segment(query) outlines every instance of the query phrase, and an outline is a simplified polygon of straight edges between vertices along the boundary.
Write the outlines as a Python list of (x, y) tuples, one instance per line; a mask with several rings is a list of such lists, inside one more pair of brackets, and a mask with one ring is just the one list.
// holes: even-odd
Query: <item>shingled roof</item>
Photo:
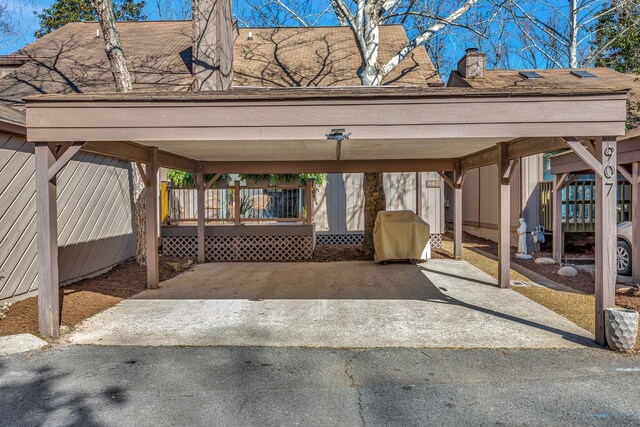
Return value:
[[(234, 45), (234, 86), (288, 87), (293, 86), (360, 86), (356, 71), (362, 62), (351, 31), (348, 27), (299, 27), (297, 28), (279, 28), (241, 29)], [(423, 86), (441, 81), (425, 49), (420, 47), (412, 52), (394, 71), (384, 79), (383, 84), (403, 86)], [(381, 26), (379, 60), (383, 63), (387, 61), (409, 42), (402, 26), (398, 25)]]
[[(456, 71), (452, 71), (449, 82), (449, 86), (470, 87), (477, 89), (507, 89), (517, 87), (536, 89), (563, 89), (567, 90), (576, 89), (611, 89), (616, 90), (631, 89), (631, 98), (640, 101), (640, 81), (637, 74), (623, 74), (607, 68), (598, 67), (585, 70), (593, 74), (595, 78), (582, 78), (572, 74), (570, 69), (546, 69), (524, 70), (486, 70), (486, 78), (465, 79)], [(528, 79), (519, 73), (525, 71), (536, 72), (542, 78)]]
[[(310, 28), (269, 28), (241, 29), (234, 48), (234, 86), (282, 87), (299, 86), (347, 86), (360, 84), (356, 74), (360, 61), (351, 30), (345, 27), (314, 27)], [(39, 39), (13, 54), (30, 58), (28, 62), (0, 80), (0, 103), (21, 104), (24, 97), (36, 94), (54, 94), (114, 91), (115, 87), (97, 23), (71, 23)], [(192, 21), (148, 21), (144, 22), (120, 22), (118, 26), (135, 90), (139, 92), (158, 91), (185, 91), (191, 88), (194, 79), (191, 72), (192, 42)], [(405, 86), (422, 86), (440, 80), (424, 48), (418, 48), (385, 80), (385, 84)], [(382, 26), (380, 60), (388, 59), (408, 41), (402, 26)]]

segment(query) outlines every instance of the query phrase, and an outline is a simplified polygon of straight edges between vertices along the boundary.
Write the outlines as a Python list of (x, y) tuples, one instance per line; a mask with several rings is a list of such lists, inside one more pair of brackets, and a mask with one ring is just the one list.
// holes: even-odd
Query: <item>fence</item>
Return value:
[[(564, 232), (595, 232), (595, 180), (582, 180), (578, 179), (563, 188), (563, 194), (562, 219)], [(553, 208), (552, 182), (539, 182), (540, 187), (541, 225), (548, 230), (552, 230), (553, 220), (552, 212)], [(630, 221), (631, 209), (631, 185), (625, 180), (619, 178), (617, 188), (617, 222)]]
[[(294, 223), (312, 223), (312, 205), (311, 201), (312, 189), (312, 180), (305, 186), (242, 186), (236, 181), (232, 187), (205, 189), (205, 222), (228, 223), (239, 224), (248, 222), (263, 223), (289, 222)], [(165, 223), (193, 222), (197, 221), (197, 189), (167, 187), (166, 194), (167, 213), (162, 215)]]

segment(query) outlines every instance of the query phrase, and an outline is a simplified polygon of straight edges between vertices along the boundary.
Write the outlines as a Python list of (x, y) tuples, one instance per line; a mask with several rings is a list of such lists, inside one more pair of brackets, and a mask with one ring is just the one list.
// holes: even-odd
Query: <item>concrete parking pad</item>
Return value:
[(591, 345), (591, 334), (555, 313), (515, 292), (495, 287), (495, 280), (465, 261), (433, 260), (418, 266), (406, 264), (377, 265), (370, 262), (300, 263), (214, 263), (195, 266), (194, 270), (163, 283), (160, 289), (147, 291), (87, 320), (66, 338), (69, 342), (79, 344), (134, 345), (256, 346), (365, 348), (386, 347), (495, 348), (567, 348)]

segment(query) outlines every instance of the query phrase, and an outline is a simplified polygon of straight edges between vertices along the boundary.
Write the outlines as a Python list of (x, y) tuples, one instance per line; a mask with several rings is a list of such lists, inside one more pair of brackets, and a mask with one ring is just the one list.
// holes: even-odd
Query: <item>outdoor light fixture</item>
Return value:
[(326, 134), (326, 138), (331, 141), (337, 141), (336, 148), (336, 159), (339, 160), (341, 159), (341, 144), (343, 140), (349, 139), (351, 133), (346, 133), (345, 129), (331, 129), (330, 133)]
[(344, 140), (349, 139), (351, 133), (345, 133), (345, 129), (331, 129), (331, 133), (327, 134), (326, 135), (327, 139), (330, 140), (340, 141)]

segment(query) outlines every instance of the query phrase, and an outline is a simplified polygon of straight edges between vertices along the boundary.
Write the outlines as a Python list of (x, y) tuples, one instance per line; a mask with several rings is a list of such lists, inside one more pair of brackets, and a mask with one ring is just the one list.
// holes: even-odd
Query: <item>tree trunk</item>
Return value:
[(373, 241), (373, 230), (378, 212), (386, 210), (386, 194), (385, 196), (383, 173), (364, 173), (363, 189), (365, 198), (364, 217), (365, 215), (365, 230), (363, 248), (368, 255), (372, 256), (375, 251)]
[(125, 55), (121, 45), (119, 32), (117, 31), (114, 12), (113, 5), (111, 0), (93, 0), (94, 4), (105, 42), (105, 50), (109, 60), (117, 91), (120, 92), (132, 92), (132, 84), (130, 75), (126, 63)]
[(577, 54), (578, 36), (579, 27), (578, 20), (578, 9), (577, 0), (570, 0), (570, 33), (568, 50), (569, 64), (569, 68), (577, 68), (578, 66)]
[[(103, 36), (105, 45), (105, 49), (110, 65), (116, 87), (117, 92), (129, 92), (133, 91), (131, 78), (127, 67), (125, 55), (121, 45), (120, 36), (117, 30), (112, 0), (92, 0), (99, 22)], [(133, 214), (136, 227), (136, 261), (143, 266), (146, 262), (146, 254), (145, 221), (146, 217), (145, 198), (145, 187), (136, 167), (132, 167), (132, 172), (134, 208)]]

